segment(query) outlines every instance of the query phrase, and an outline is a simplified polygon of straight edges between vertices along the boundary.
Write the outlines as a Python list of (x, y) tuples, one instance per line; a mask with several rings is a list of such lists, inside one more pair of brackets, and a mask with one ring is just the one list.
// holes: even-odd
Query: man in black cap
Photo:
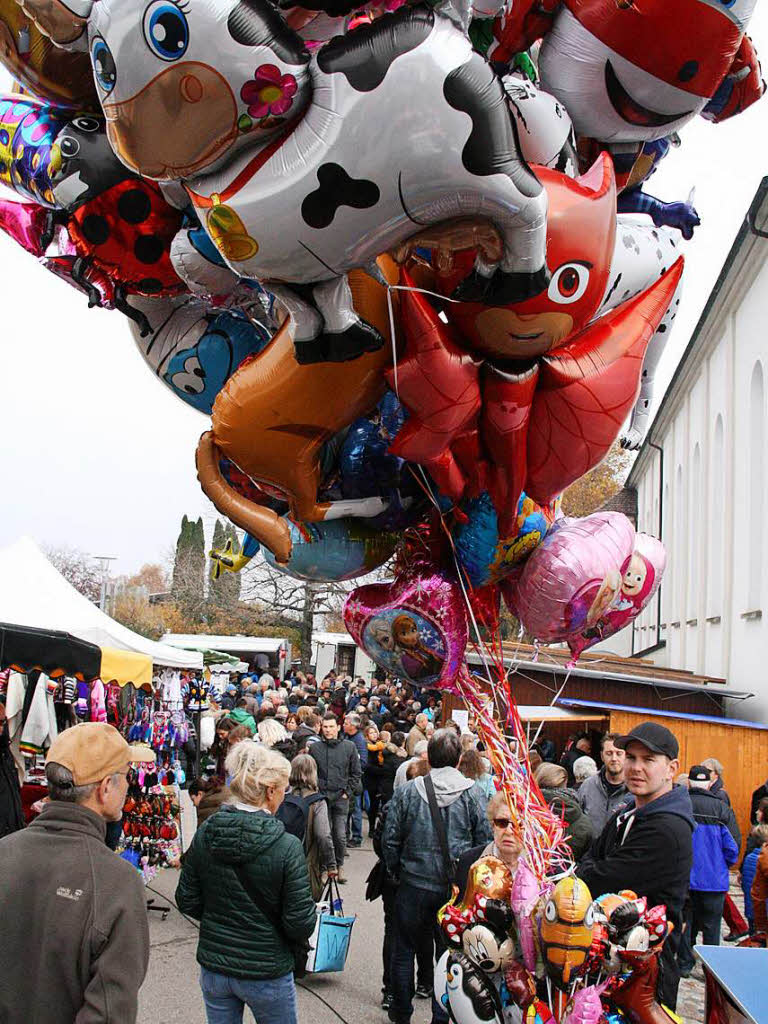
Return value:
[(644, 722), (613, 742), (625, 752), (625, 779), (629, 793), (626, 803), (610, 818), (589, 852), (577, 868), (577, 875), (585, 881), (594, 897), (628, 888), (647, 898), (649, 906), (665, 904), (674, 929), (665, 943), (661, 958), (660, 995), (663, 1003), (671, 1009), (675, 1009), (679, 977), (676, 961), (692, 862), (692, 833), (695, 826), (690, 798), (685, 788), (672, 784), (679, 771), (679, 746), (676, 738), (667, 728), (655, 722)]

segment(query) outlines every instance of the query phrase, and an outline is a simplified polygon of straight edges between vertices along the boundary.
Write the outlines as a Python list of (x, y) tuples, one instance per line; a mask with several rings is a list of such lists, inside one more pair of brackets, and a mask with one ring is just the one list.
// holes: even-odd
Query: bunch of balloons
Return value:
[[(542, 1024), (559, 1019), (563, 1024), (615, 1024), (626, 1019), (637, 1024), (660, 1024), (673, 1019), (656, 999), (660, 952), (671, 929), (664, 906), (647, 907), (647, 901), (628, 890), (593, 899), (585, 883), (571, 875), (538, 887), (532, 905), (520, 900), (520, 889), (526, 885), (527, 865), (522, 860), (513, 879), (508, 868), (496, 858), (485, 855), (471, 866), (462, 902), (449, 902), (438, 915), (448, 946), (435, 968), (435, 998), (444, 1006), (454, 1024), (503, 1024), (511, 1007), (523, 1020)], [(537, 981), (544, 982), (548, 999), (539, 998)]]
[[(563, 545), (575, 535), (559, 523), (559, 494), (602, 459), (630, 417), (621, 443), (637, 448), (647, 426), (654, 372), (678, 309), (682, 246), (699, 220), (690, 200), (665, 204), (644, 192), (644, 183), (694, 115), (720, 121), (747, 108), (763, 91), (757, 58), (745, 32), (751, 4), (711, 7), (692, 0), (634, 6), (591, 0), (565, 6), (558, 0), (444, 0), (428, 7), (392, 0), (314, 0), (305, 7), (260, 0), (203, 0), (192, 8), (160, 0), (0, 0), (0, 58), (19, 81), (20, 92), (0, 99), (0, 178), (22, 201), (0, 201), (0, 225), (49, 269), (86, 293), (88, 301), (124, 312), (147, 363), (177, 396), (213, 419), (197, 450), (202, 490), (280, 570), (309, 579), (351, 579), (381, 565), (402, 547), (403, 530), (431, 531), (434, 567), (486, 604), (502, 591), (525, 623), (531, 583), (518, 579), (520, 567), (555, 525)], [(529, 614), (541, 638), (576, 634), (576, 622), (556, 621)], [(608, 636), (622, 617), (607, 620), (584, 621), (586, 631)], [(650, 43), (664, 37), (679, 40), (662, 51)], [(582, 584), (590, 587), (594, 567), (584, 564)]]
[[(646, 982), (657, 968), (659, 914), (628, 899), (601, 918), (581, 883), (546, 881), (569, 864), (567, 836), (530, 777), (525, 738), (500, 655), (490, 697), (465, 666), (467, 642), (482, 643), (478, 622), (492, 628), (502, 597), (532, 635), (581, 651), (631, 622), (658, 589), (665, 563), (663, 547), (611, 512), (568, 521), (560, 510), (561, 491), (599, 463), (615, 441), (637, 449), (647, 429), (655, 370), (677, 313), (683, 268), (681, 249), (700, 221), (690, 199), (665, 203), (644, 191), (647, 180), (695, 116), (719, 122), (743, 111), (764, 93), (757, 56), (745, 31), (754, 2), (567, 0), (194, 0), (0, 0), (0, 59), (18, 81), (18, 91), (0, 98), (0, 182), (16, 196), (0, 200), (0, 229), (95, 304), (121, 311), (148, 366), (177, 397), (211, 420), (196, 449), (202, 491), (246, 536), (242, 551), (217, 551), (216, 572), (240, 570), (260, 549), (276, 569), (310, 581), (354, 579), (394, 559), (394, 582), (363, 585), (351, 593), (344, 614), (350, 632), (380, 666), (414, 683), (458, 692), (472, 708), (524, 843), (526, 868), (483, 919), (472, 905), (445, 910), (451, 940), (445, 998), (455, 1022), (496, 1019), (506, 998), (543, 1022), (552, 1011), (531, 997), (534, 974), (543, 972), (573, 998), (568, 1024), (594, 1024), (637, 987), (633, 1020), (655, 1020)], [(512, 756), (498, 718), (518, 739), (521, 758)], [(636, 934), (648, 924), (649, 946), (640, 951)], [(617, 929), (633, 916), (627, 945)]]

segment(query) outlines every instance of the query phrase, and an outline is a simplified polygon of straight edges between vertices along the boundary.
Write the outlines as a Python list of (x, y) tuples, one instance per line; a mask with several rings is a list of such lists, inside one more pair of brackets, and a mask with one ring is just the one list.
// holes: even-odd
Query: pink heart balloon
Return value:
[(517, 582), (501, 586), (505, 601), (529, 633), (539, 640), (553, 642), (563, 641), (593, 624), (610, 604), (620, 589), (622, 576), (630, 562), (635, 538), (634, 528), (627, 517), (618, 512), (598, 512), (580, 519), (564, 519), (555, 525), (545, 539), (530, 555)]
[(568, 645), (576, 658), (582, 651), (611, 636), (632, 622), (653, 598), (660, 585), (666, 565), (666, 554), (664, 546), (658, 539), (646, 534), (637, 534), (631, 558), (622, 575), (620, 588), (609, 606), (591, 626), (568, 639)]
[(356, 588), (347, 599), (343, 614), (346, 627), (358, 646), (365, 650), (375, 663), (393, 676), (397, 676), (419, 687), (432, 687), (456, 692), (455, 681), (463, 662), (468, 636), (464, 599), (459, 584), (440, 573), (421, 568), (409, 571), (390, 583), (369, 584)]

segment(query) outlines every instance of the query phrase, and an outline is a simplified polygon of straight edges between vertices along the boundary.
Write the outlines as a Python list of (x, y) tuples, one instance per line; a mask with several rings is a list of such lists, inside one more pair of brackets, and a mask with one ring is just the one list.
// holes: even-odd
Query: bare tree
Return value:
[(80, 593), (98, 606), (100, 600), (101, 582), (101, 574), (90, 555), (78, 549), (64, 547), (44, 546), (44, 553), (60, 574)]
[(344, 602), (351, 591), (360, 584), (392, 575), (386, 565), (372, 573), (354, 580), (341, 582), (312, 582), (294, 578), (276, 570), (266, 562), (260, 551), (242, 572), (243, 581), (242, 600), (260, 604), (264, 614), (274, 614), (276, 626), (282, 620), (298, 629), (300, 639), (302, 668), (306, 671), (311, 663), (311, 644), (314, 627), (318, 616), (328, 616), (335, 622), (339, 621)]

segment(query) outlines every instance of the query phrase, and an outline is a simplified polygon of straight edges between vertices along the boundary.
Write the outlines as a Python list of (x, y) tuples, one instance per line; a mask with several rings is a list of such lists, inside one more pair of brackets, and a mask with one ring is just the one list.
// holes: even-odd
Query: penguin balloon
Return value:
[(503, 1024), (502, 1007), (497, 991), (481, 970), (464, 954), (456, 951), (451, 951), (446, 964), (446, 992), (447, 1000), (446, 1009), (453, 1024)]

